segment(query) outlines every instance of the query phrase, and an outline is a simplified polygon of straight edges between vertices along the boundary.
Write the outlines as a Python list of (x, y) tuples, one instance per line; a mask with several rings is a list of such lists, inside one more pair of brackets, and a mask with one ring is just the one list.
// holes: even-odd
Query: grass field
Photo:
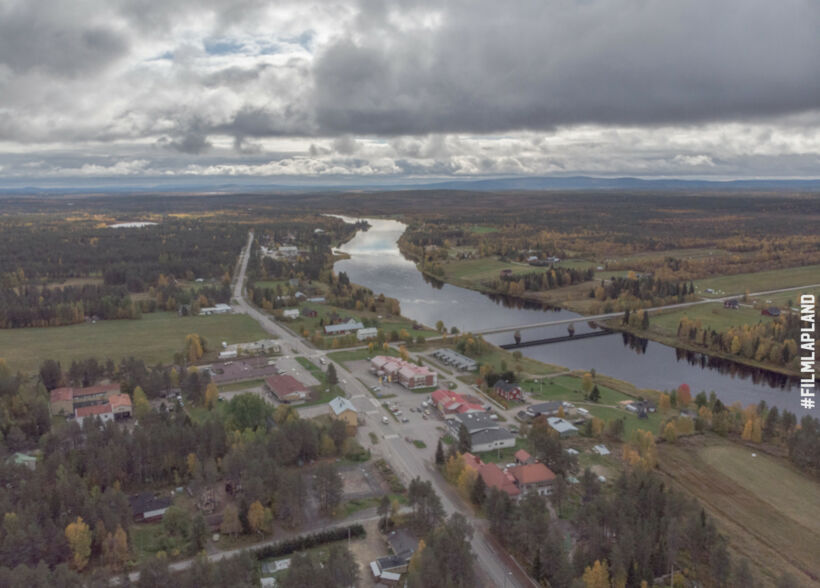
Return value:
[(706, 296), (711, 296), (704, 293), (707, 288), (727, 293), (724, 295), (742, 294), (746, 291), (757, 292), (806, 285), (806, 286), (820, 283), (820, 265), (807, 266), (734, 275), (711, 278), (695, 281), (696, 293)]
[(758, 309), (743, 306), (735, 310), (724, 308), (721, 302), (698, 305), (671, 312), (653, 315), (650, 324), (650, 331), (666, 336), (676, 337), (680, 319), (685, 316), (689, 319), (695, 321), (700, 320), (704, 328), (711, 328), (718, 332), (726, 331), (731, 327), (740, 326), (746, 324), (753, 325), (763, 321), (771, 321), (773, 317), (763, 316)]
[(673, 445), (665, 444), (660, 445), (659, 462), (661, 472), (677, 485), (696, 497), (717, 521), (720, 528), (729, 538), (730, 550), (749, 561), (755, 575), (766, 579), (769, 586), (782, 572), (789, 572), (797, 581), (796, 586), (817, 586), (808, 573), (817, 575), (816, 554), (817, 539), (820, 534), (820, 483), (805, 476), (786, 462), (758, 452), (753, 456), (754, 450), (715, 436), (691, 438)]
[(387, 350), (379, 349), (371, 355), (369, 349), (361, 349), (345, 351), (339, 351), (328, 353), (327, 356), (333, 360), (340, 363), (351, 361), (364, 360), (368, 359), (373, 355), (386, 355), (398, 357), (400, 353), (391, 347)]
[(172, 361), (175, 353), (183, 350), (186, 335), (196, 333), (205, 338), (212, 349), (216, 348), (220, 341), (236, 342), (248, 342), (269, 337), (254, 320), (245, 315), (225, 315), (189, 317), (180, 317), (175, 313), (162, 312), (146, 314), (139, 320), (100, 321), (95, 324), (87, 323), (63, 327), (12, 329), (0, 330), (0, 354), (14, 370), (35, 371), (43, 359), (50, 358), (59, 360), (65, 368), (73, 361), (93, 357), (100, 359), (112, 358), (115, 362), (124, 357), (133, 356), (144, 360), (149, 364)]

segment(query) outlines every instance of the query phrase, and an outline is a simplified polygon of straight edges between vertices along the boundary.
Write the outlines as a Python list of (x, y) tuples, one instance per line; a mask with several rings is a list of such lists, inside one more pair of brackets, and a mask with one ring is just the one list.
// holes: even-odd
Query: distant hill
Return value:
[(566, 177), (518, 177), (408, 182), (404, 179), (357, 182), (347, 178), (320, 180), (293, 180), (289, 184), (260, 183), (258, 178), (224, 178), (225, 183), (219, 183), (219, 177), (206, 182), (191, 178), (176, 182), (155, 178), (148, 178), (127, 183), (110, 184), (110, 179), (91, 180), (83, 185), (69, 186), (50, 185), (34, 186), (4, 186), (0, 179), (0, 196), (36, 196), (147, 193), (161, 193), (165, 192), (199, 194), (257, 193), (262, 192), (325, 192), (425, 190), (450, 190), (490, 192), (512, 190), (516, 191), (557, 190), (666, 190), (797, 191), (820, 192), (820, 179), (763, 179), (722, 181), (685, 179), (644, 179), (631, 177), (605, 178), (582, 176)]

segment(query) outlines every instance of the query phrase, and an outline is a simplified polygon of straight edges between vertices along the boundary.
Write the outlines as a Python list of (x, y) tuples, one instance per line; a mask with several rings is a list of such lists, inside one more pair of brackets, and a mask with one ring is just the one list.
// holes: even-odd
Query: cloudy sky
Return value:
[(531, 175), (569, 175), (727, 178), (820, 177), (820, 3), (816, 0), (487, 0), (261, 1), (257, 0), (0, 0), (0, 184), (78, 184), (95, 179), (116, 182), (157, 180), (222, 181), (227, 177), (261, 182), (409, 180)]

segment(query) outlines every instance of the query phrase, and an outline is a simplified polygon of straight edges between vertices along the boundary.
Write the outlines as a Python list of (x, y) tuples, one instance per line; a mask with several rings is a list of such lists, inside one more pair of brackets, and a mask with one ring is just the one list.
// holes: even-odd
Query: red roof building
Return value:
[(484, 406), (471, 402), (462, 395), (450, 390), (439, 389), (431, 394), (432, 401), (442, 414), (460, 414), (472, 412), (485, 412)]
[(514, 456), (515, 460), (519, 465), (528, 464), (532, 462), (533, 460), (532, 456), (524, 449), (520, 449), (515, 452)]
[(515, 498), (522, 492), (516, 485), (514, 477), (507, 471), (503, 470), (493, 463), (483, 463), (480, 458), (469, 452), (465, 452), (461, 455), (465, 466), (477, 472), (483, 479), (487, 487), (492, 488), (496, 488), (507, 493), (511, 497)]
[(270, 391), (280, 402), (287, 403), (298, 403), (306, 401), (311, 393), (306, 386), (290, 375), (271, 375), (265, 379), (266, 384)]
[(556, 477), (554, 473), (544, 464), (536, 462), (528, 464), (516, 466), (509, 469), (508, 473), (514, 478), (514, 482), (517, 488), (523, 493), (528, 493), (535, 492), (541, 495), (549, 495), (552, 491), (552, 485)]
[(91, 386), (83, 388), (63, 387), (52, 390), (50, 394), (51, 415), (74, 415), (75, 409), (83, 407), (104, 404), (114, 395), (120, 394), (120, 385), (116, 383)]
[(409, 389), (431, 387), (437, 385), (437, 374), (428, 368), (390, 356), (375, 356), (370, 360), (371, 366), (371, 371), (380, 377), (384, 377), (388, 381), (393, 382), (397, 382)]

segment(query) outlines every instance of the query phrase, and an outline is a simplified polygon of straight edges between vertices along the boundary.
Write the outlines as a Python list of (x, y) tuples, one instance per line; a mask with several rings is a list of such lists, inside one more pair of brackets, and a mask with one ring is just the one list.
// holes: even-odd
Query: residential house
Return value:
[(535, 462), (510, 468), (509, 472), (514, 479), (516, 485), (522, 494), (535, 493), (544, 496), (551, 494), (552, 490), (552, 485), (556, 477), (554, 473), (543, 463)]
[(354, 405), (346, 398), (339, 396), (330, 401), (329, 405), (332, 418), (344, 421), (348, 426), (355, 427), (358, 425), (358, 412)]
[(406, 572), (410, 561), (418, 546), (418, 539), (414, 536), (406, 529), (400, 528), (390, 533), (386, 538), (392, 554), (388, 556), (380, 558), (370, 563), (371, 572), (375, 578), (384, 581), (386, 580), (391, 582), (399, 579), (399, 575)]
[(502, 469), (494, 463), (487, 463), (481, 465), (478, 473), (482, 478), (488, 488), (495, 488), (506, 493), (512, 498), (516, 498), (520, 495), (521, 491), (516, 484), (515, 478), (507, 471)]
[(509, 382), (500, 378), (495, 384), (494, 389), (495, 393), (506, 400), (511, 401), (523, 401), (523, 393), (521, 389), (517, 384)]
[(322, 296), (317, 296), (319, 297), (311, 297), (307, 299), (307, 302), (316, 303), (325, 303), (326, 299)]
[(116, 394), (109, 397), (108, 402), (101, 404), (87, 405), (81, 406), (75, 409), (74, 414), (75, 418), (81, 427), (86, 418), (92, 418), (96, 417), (105, 422), (125, 419), (130, 417), (132, 413), (132, 402), (130, 396), (126, 394)]
[(733, 300), (728, 300), (724, 301), (724, 308), (731, 309), (738, 309), (740, 305), (738, 300), (736, 299), (731, 299)]
[(574, 435), (578, 433), (578, 429), (568, 421), (558, 417), (548, 417), (547, 421), (550, 427), (556, 431), (562, 438)]
[(265, 378), (265, 383), (272, 394), (282, 403), (300, 403), (305, 401), (310, 397), (310, 392), (306, 386), (290, 375), (272, 375)]
[(444, 363), (465, 371), (475, 371), (478, 366), (476, 361), (457, 352), (447, 348), (442, 348), (434, 351), (432, 355)]
[(170, 497), (160, 497), (150, 493), (142, 493), (128, 497), (131, 508), (134, 521), (139, 522), (152, 522), (161, 520), (168, 509), (171, 505), (172, 501)]
[(781, 312), (779, 308), (777, 307), (772, 306), (762, 310), (761, 313), (762, 315), (776, 317), (780, 316)]
[(76, 409), (82, 407), (103, 404), (107, 403), (110, 397), (120, 393), (120, 386), (117, 382), (110, 384), (103, 384), (81, 388), (63, 387), (54, 389), (50, 393), (50, 406), (52, 415), (62, 415), (66, 416), (73, 415)]
[(298, 308), (290, 308), (283, 310), (283, 317), (287, 319), (296, 319), (300, 317), (300, 312)]
[(524, 465), (529, 464), (535, 462), (531, 455), (527, 451), (523, 449), (519, 449), (519, 450), (515, 452), (514, 456), (516, 464), (520, 465)]
[(453, 436), (458, 437), (461, 427), (465, 427), (470, 435), (472, 452), (479, 453), (502, 448), (513, 447), (516, 439), (514, 435), (499, 425), (498, 421), (493, 419), (491, 415), (485, 412), (466, 412), (468, 413), (455, 414), (448, 417), (447, 422)]
[(316, 310), (311, 308), (303, 307), (301, 311), (302, 316), (309, 317), (316, 317), (318, 314)]
[(599, 444), (594, 446), (593, 445), (592, 451), (598, 454), (598, 455), (605, 456), (610, 454), (611, 453), (609, 449), (604, 445), (603, 444)]
[(512, 269), (504, 269), (500, 271), (500, 277), (503, 278), (507, 278), (512, 277), (513, 273)]
[(52, 416), (63, 415), (70, 415), (74, 413), (73, 398), (73, 389), (69, 387), (55, 388), (50, 393), (50, 407)]
[(550, 401), (536, 404), (527, 407), (526, 412), (532, 419), (539, 416), (544, 416), (548, 417), (557, 415), (564, 404), (560, 401)]

